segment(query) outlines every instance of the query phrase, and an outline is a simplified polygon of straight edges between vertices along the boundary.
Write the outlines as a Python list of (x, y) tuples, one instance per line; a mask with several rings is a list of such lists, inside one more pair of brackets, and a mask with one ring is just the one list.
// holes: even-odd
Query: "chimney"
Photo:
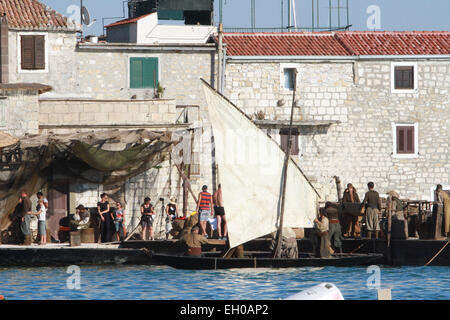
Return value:
[(0, 83), (9, 83), (9, 57), (8, 53), (9, 48), (8, 41), (8, 34), (9, 30), (7, 17), (4, 13), (4, 15), (0, 17)]

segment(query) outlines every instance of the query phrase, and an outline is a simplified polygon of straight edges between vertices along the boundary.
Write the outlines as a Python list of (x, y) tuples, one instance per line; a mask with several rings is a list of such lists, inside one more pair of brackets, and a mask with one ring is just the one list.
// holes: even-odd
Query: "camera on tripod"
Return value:
[(164, 198), (160, 198), (159, 200), (163, 202), (164, 200)]

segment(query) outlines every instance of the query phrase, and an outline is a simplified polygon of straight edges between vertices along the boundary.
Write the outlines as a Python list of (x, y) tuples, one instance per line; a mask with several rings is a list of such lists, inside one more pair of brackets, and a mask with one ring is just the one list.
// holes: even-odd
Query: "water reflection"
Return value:
[[(333, 267), (317, 268), (265, 269), (240, 269), (209, 271), (186, 271), (158, 266), (128, 266), (116, 267), (112, 266), (96, 267), (81, 267), (81, 290), (69, 290), (65, 284), (70, 274), (66, 273), (67, 268), (0, 268), (0, 293), (8, 299), (108, 299), (131, 300), (140, 299), (163, 300), (230, 299), (246, 300), (259, 299), (281, 299), (322, 282), (331, 282), (336, 284), (346, 299), (376, 299), (376, 290), (367, 289), (366, 283), (369, 276), (365, 268), (337, 268)], [(381, 287), (392, 288), (392, 299), (450, 299), (450, 290), (448, 286), (450, 278), (448, 267), (405, 267), (401, 268), (381, 268)]]

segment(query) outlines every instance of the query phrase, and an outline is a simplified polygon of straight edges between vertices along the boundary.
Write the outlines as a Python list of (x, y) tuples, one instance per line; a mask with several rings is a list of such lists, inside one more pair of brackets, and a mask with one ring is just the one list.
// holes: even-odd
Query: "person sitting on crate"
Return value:
[(187, 249), (186, 255), (191, 256), (201, 256), (202, 252), (201, 244), (207, 244), (208, 240), (203, 236), (199, 234), (199, 228), (197, 225), (192, 228), (190, 233), (186, 234), (180, 241), (186, 245)]
[[(298, 246), (295, 231), (290, 228), (283, 228), (282, 233), (280, 253), (280, 258), (298, 259)], [(276, 231), (271, 234), (272, 240), (269, 249), (274, 252), (276, 250), (278, 239)]]

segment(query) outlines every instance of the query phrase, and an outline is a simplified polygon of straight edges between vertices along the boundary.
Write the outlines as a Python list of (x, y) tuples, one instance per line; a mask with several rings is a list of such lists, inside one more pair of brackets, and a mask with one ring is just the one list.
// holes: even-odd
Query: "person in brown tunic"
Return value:
[(329, 223), (328, 218), (327, 218), (323, 209), (319, 210), (320, 218), (314, 220), (314, 227), (312, 230), (310, 235), (313, 248), (313, 254), (321, 258), (331, 258), (330, 244), (328, 239)]
[(199, 228), (198, 226), (194, 226), (191, 231), (191, 232), (185, 235), (181, 240), (187, 247), (187, 251), (186, 255), (193, 256), (201, 256), (202, 251), (201, 250), (201, 245), (203, 244), (207, 244), (208, 240), (203, 236), (199, 234)]
[(328, 232), (328, 239), (333, 248), (334, 251), (338, 251), (342, 254), (342, 234), (341, 227), (339, 219), (339, 213), (337, 208), (331, 202), (327, 202), (325, 205), (324, 211), (329, 223)]
[(368, 186), (369, 191), (365, 195), (364, 199), (362, 203), (365, 206), (366, 224), (368, 232), (368, 238), (371, 239), (373, 234), (375, 234), (375, 238), (377, 238), (380, 230), (379, 221), (379, 213), (381, 209), (381, 201), (378, 192), (374, 190), (374, 183), (369, 181)]
[(450, 239), (450, 196), (445, 191), (441, 190), (439, 193), (439, 197), (442, 199), (444, 216), (444, 228), (445, 236)]
[[(354, 238), (360, 237), (360, 222), (362, 217), (360, 216), (349, 214), (344, 211), (343, 214), (343, 221), (344, 237), (356, 237)], [(344, 191), (342, 199), (343, 203), (361, 203), (361, 202), (356, 190), (353, 185), (349, 183), (346, 190)]]
[(31, 218), (30, 214), (32, 213), (32, 205), (31, 201), (28, 196), (27, 192), (23, 191), (21, 193), (21, 201), (22, 205), (20, 213), (21, 225), (21, 231), (23, 236), (24, 244), (30, 245), (31, 243), (31, 233), (30, 228)]

